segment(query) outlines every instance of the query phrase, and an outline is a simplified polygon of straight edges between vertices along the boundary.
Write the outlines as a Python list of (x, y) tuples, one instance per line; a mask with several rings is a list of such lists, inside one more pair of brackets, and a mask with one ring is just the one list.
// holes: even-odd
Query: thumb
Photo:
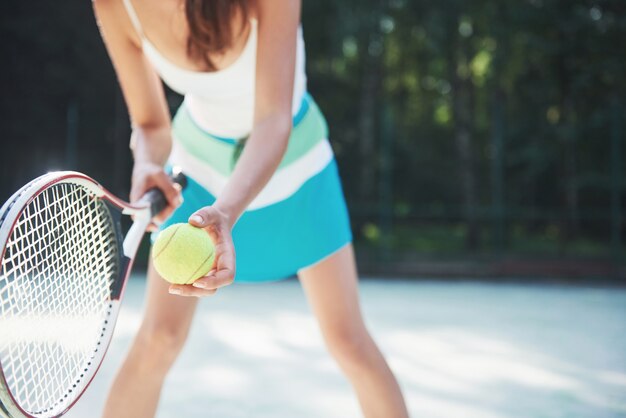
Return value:
[(129, 195), (130, 202), (135, 202), (139, 200), (141, 196), (141, 192), (145, 187), (143, 183), (143, 182), (140, 184), (132, 184), (131, 189)]
[(208, 208), (203, 208), (193, 213), (189, 218), (188, 221), (193, 226), (202, 228), (208, 226), (210, 215)]

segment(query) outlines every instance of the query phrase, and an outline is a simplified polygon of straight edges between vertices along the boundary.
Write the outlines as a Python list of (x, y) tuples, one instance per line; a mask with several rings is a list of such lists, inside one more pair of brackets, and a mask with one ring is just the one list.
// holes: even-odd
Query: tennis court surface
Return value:
[[(571, 286), (498, 284), (469, 282), (389, 281), (368, 279), (361, 282), (363, 308), (370, 328), (397, 375), (407, 398), (412, 418), (609, 418), (626, 417), (626, 289)], [(158, 418), (342, 418), (361, 417), (351, 389), (326, 351), (297, 280), (268, 285), (233, 285), (201, 303), (188, 343), (166, 382)], [(145, 281), (134, 277), (130, 282), (109, 354), (91, 387), (68, 416), (74, 418), (93, 418), (99, 416), (111, 380), (140, 322)]]

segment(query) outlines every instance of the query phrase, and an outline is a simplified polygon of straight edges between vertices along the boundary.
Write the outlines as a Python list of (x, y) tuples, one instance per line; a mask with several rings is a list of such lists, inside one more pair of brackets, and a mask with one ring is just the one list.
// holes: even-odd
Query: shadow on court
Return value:
[[(550, 418), (554, 417), (599, 418), (626, 417), (626, 289), (579, 287), (505, 285), (474, 283), (423, 282), (366, 280), (361, 285), (363, 308), (370, 328), (400, 380), (413, 418)], [(188, 343), (164, 387), (158, 418), (293, 418), (340, 418), (359, 417), (358, 406), (349, 386), (325, 350), (315, 322), (309, 312), (299, 284), (294, 280), (270, 285), (237, 285), (224, 289), (215, 297), (201, 302)], [(108, 356), (92, 386), (68, 416), (74, 418), (93, 418), (99, 414), (112, 378), (140, 322), (145, 281), (136, 278), (130, 281), (114, 338)]]

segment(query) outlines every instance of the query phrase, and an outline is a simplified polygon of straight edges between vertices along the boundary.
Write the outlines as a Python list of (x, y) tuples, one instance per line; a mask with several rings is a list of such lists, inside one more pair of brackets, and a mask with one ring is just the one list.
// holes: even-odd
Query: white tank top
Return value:
[[(138, 17), (130, 0), (123, 0), (125, 6), (133, 25), (141, 38), (143, 51), (161, 78), (170, 88), (184, 96), (184, 105), (195, 123), (208, 133), (225, 138), (241, 138), (248, 135), (252, 130), (254, 114), (257, 38), (257, 20), (251, 19), (251, 28), (248, 39), (240, 56), (226, 68), (213, 72), (194, 71), (179, 67), (163, 56), (145, 36)], [(292, 111), (293, 115), (297, 114), (306, 91), (305, 50), (301, 26), (298, 31)]]

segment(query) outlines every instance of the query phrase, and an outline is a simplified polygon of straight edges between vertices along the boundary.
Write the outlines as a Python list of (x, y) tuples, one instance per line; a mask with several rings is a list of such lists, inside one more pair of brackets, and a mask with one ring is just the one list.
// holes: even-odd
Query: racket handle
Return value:
[[(148, 190), (141, 200), (149, 202), (151, 217), (152, 217), (160, 213), (167, 205), (167, 201), (165, 196), (161, 190), (157, 188), (153, 188)], [(181, 190), (185, 188), (187, 184), (187, 179), (185, 175), (179, 170), (175, 170), (171, 176), (171, 180), (175, 183), (181, 186)]]

